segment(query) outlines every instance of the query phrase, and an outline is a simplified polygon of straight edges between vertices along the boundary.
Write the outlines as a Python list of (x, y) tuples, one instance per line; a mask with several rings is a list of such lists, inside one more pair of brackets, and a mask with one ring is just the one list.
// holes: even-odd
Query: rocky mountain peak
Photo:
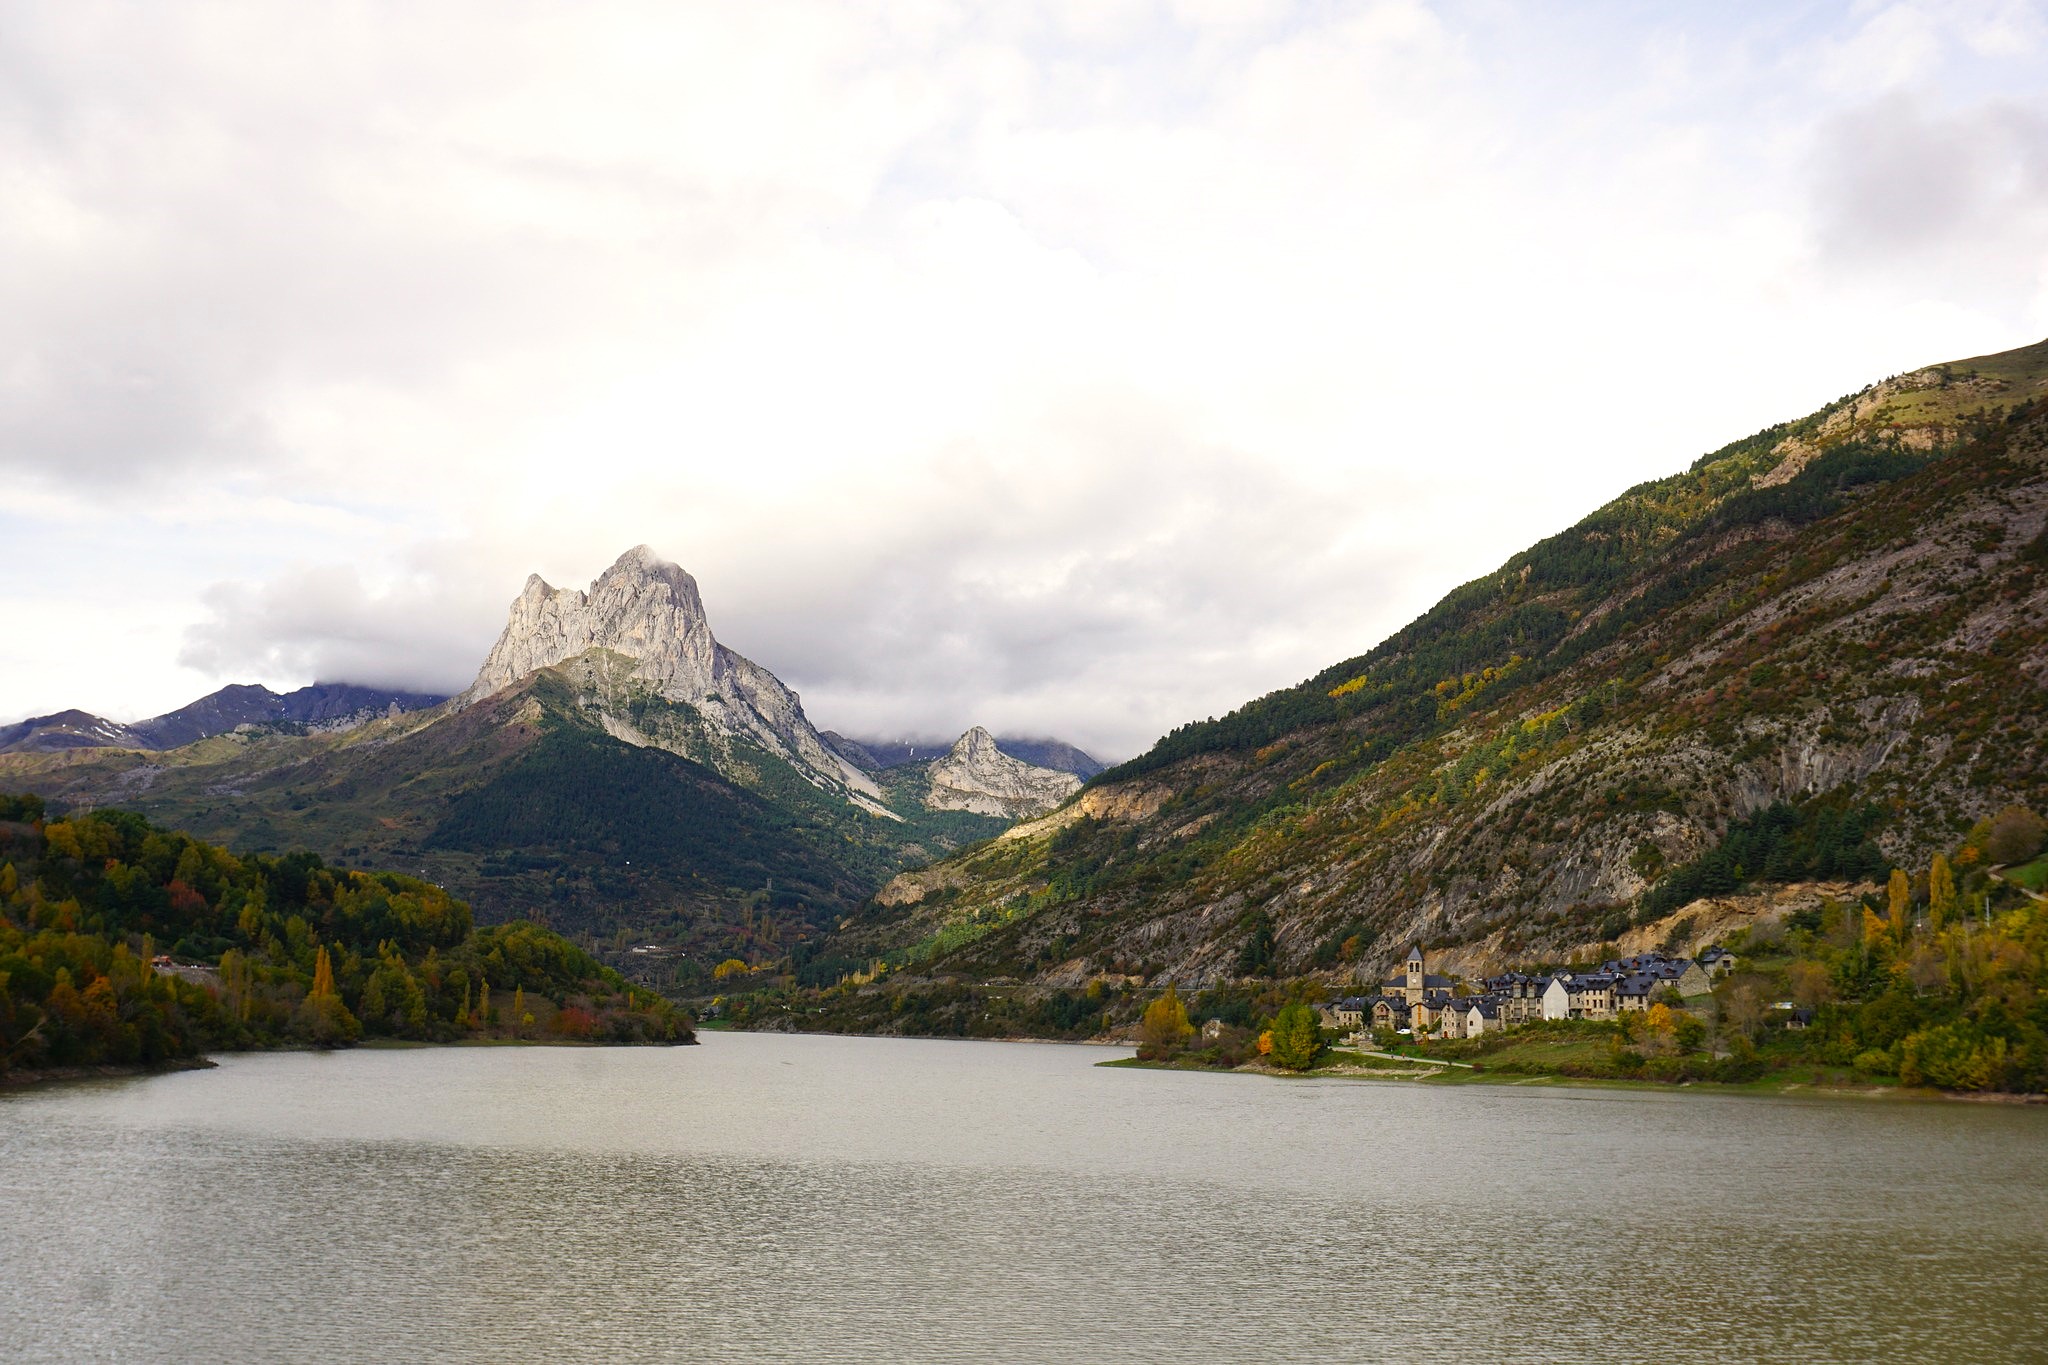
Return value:
[(952, 747), (948, 755), (949, 759), (972, 762), (987, 761), (990, 755), (1002, 755), (992, 734), (983, 727), (974, 726), (961, 735)]
[(642, 544), (624, 553), (584, 591), (555, 588), (538, 574), (530, 575), (511, 608), (505, 629), (461, 701), (466, 705), (498, 691), (522, 677), (596, 648), (607, 648), (637, 661), (636, 673), (672, 699), (689, 700), (712, 690), (720, 650), (709, 626), (695, 579)]
[(1060, 805), (1083, 784), (1074, 774), (1034, 766), (1003, 753), (990, 731), (976, 725), (963, 734), (944, 757), (932, 763), (927, 807), (937, 810), (959, 810), (1014, 819), (1040, 815)]
[[(693, 710), (713, 734), (713, 751), (688, 755), (735, 772), (746, 763), (732, 752), (732, 740), (745, 740), (786, 761), (817, 786), (843, 791), (864, 808), (885, 814), (873, 799), (880, 794), (868, 777), (829, 748), (804, 715), (799, 698), (766, 669), (722, 646), (713, 636), (694, 577), (644, 544), (626, 551), (585, 590), (558, 589), (533, 574), (510, 607), (507, 624), (459, 706), (471, 705), (534, 673), (603, 649), (632, 661), (626, 679)], [(636, 743), (657, 743), (656, 738), (640, 732), (620, 709), (598, 699), (600, 710), (609, 707), (607, 727), (615, 736)]]

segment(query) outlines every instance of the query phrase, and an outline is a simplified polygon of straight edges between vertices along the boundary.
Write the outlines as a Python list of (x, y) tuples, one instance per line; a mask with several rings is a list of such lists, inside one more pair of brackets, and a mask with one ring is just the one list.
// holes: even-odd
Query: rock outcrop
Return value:
[(1055, 809), (1082, 786), (1080, 779), (1073, 774), (1027, 764), (1000, 751), (992, 734), (977, 725), (961, 736), (946, 756), (932, 763), (926, 805), (933, 810), (958, 810), (1013, 819), (1028, 818)]
[[(692, 708), (718, 739), (747, 741), (786, 761), (815, 786), (846, 793), (860, 805), (886, 814), (872, 802), (879, 794), (868, 777), (830, 748), (806, 718), (797, 695), (764, 668), (720, 644), (713, 636), (694, 577), (643, 544), (625, 553), (585, 591), (555, 588), (534, 574), (511, 606), (507, 624), (472, 684), (457, 700), (458, 706), (470, 705), (533, 673), (602, 649), (631, 661), (628, 679), (662, 698)], [(632, 726), (610, 727), (621, 738), (633, 739)], [(705, 756), (722, 769), (728, 766), (714, 754)]]

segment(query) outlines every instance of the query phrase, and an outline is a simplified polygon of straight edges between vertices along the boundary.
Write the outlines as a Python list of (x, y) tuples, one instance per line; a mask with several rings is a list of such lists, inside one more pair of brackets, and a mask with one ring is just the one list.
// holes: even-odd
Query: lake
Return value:
[(712, 1033), (685, 1049), (464, 1048), (225, 1056), (217, 1070), (49, 1087), (0, 1097), (0, 1355), (10, 1360), (1308, 1360), (2040, 1360), (2048, 1272), (2048, 1110), (1984, 1105), (1503, 1086), (1434, 1087), (1095, 1068), (1108, 1048)]

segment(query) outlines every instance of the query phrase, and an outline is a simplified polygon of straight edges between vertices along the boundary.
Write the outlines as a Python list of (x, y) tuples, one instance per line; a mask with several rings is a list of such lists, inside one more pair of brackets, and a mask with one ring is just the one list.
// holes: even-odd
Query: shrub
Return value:
[(1986, 844), (1986, 853), (1991, 862), (1998, 864), (2013, 864), (2027, 862), (2040, 853), (2048, 840), (2048, 824), (2041, 817), (2022, 807), (2014, 806), (2003, 811), (1992, 821)]

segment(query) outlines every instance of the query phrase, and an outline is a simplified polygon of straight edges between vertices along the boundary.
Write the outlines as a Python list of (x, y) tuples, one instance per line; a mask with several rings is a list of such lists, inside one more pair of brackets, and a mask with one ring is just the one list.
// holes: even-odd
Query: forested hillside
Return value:
[(1418, 938), (1463, 967), (1497, 966), (1599, 944), (1668, 916), (1694, 898), (1770, 881), (1834, 879), (1845, 895), (1889, 866), (1921, 864), (1991, 812), (2048, 798), (2048, 497), (2048, 344), (1900, 376), (1707, 455), (1683, 473), (1644, 484), (1467, 585), (1377, 647), (1220, 719), (1182, 726), (1144, 756), (1101, 775), (1067, 808), (939, 865), (897, 878), (830, 946), (896, 983), (1014, 981), (1039, 990), (1130, 980), (1196, 986), (1276, 974), (1368, 979)]
[(331, 868), (310, 852), (242, 857), (122, 811), (99, 811), (73, 819), (51, 819), (38, 796), (0, 797), (0, 1075), (70, 1067), (164, 1065), (207, 1051), (310, 1044), (343, 1045), (368, 1036), (453, 1042), (470, 1036), (687, 1043), (692, 1027), (665, 999), (629, 984), (569, 942), (530, 922), (475, 929), (468, 906), (437, 886), (400, 874)]

